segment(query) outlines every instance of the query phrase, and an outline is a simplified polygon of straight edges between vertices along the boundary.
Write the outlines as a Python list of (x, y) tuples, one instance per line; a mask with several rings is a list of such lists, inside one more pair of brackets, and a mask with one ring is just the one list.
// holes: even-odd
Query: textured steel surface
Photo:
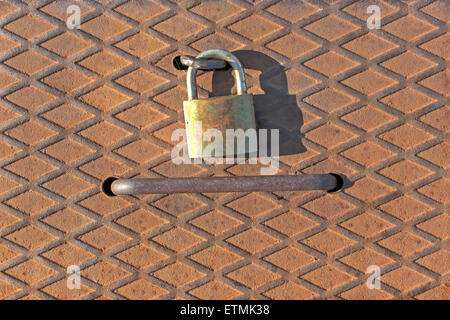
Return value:
[[(262, 1), (77, 1), (82, 10), (80, 30), (68, 30), (65, 23), (67, 6), (74, 1), (7, 1), (0, 1), (0, 297), (4, 299), (160, 299), (257, 298), (294, 299), (449, 298), (448, 210), (449, 120), (448, 40), (449, 1), (416, 0), (406, 1), (354, 0)], [(134, 177), (238, 176), (259, 174), (261, 165), (173, 165), (170, 159), (172, 131), (184, 125), (182, 102), (186, 98), (185, 72), (174, 69), (171, 58), (184, 54), (194, 55), (211, 48), (224, 48), (237, 56), (245, 68), (249, 93), (253, 94), (257, 123), (260, 128), (280, 128), (280, 174), (337, 172), (345, 174), (354, 184), (340, 193), (330, 194), (321, 191), (158, 195), (108, 198), (100, 190), (101, 181), (109, 176)], [(198, 78), (200, 96), (229, 94), (233, 81), (229, 72), (202, 73)], [(66, 268), (71, 264), (81, 266), (82, 290), (66, 289)], [(366, 29), (367, 5), (379, 4), (382, 16), (380, 31)], [(381, 266), (381, 290), (368, 290), (365, 272), (368, 265)]]

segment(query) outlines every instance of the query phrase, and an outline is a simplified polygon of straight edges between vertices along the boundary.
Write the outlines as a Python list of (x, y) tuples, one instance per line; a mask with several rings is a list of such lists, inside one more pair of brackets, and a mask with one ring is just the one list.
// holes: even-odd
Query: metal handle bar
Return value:
[(203, 58), (199, 58), (191, 56), (185, 55), (176, 56), (173, 61), (174, 66), (178, 70), (186, 70), (190, 67), (196, 68), (200, 70), (208, 71), (219, 70), (224, 70), (230, 67), (226, 61), (218, 59)]
[(190, 56), (182, 55), (180, 58), (181, 63), (185, 66), (189, 67), (193, 67), (202, 70), (212, 70), (223, 69), (227, 67), (227, 62), (223, 60), (218, 59), (198, 58)]
[(314, 174), (310, 175), (297, 175), (253, 176), (229, 177), (184, 178), (115, 179), (109, 186), (109, 194), (114, 195), (160, 194), (175, 193), (205, 193), (228, 192), (276, 191), (315, 190), (325, 190), (332, 192), (339, 190), (343, 185), (343, 181), (342, 177), (336, 174)]

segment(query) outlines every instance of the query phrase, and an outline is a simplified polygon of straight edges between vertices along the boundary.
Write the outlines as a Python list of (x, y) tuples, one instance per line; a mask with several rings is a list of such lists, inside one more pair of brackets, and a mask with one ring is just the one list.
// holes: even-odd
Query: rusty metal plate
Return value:
[[(331, 1), (196, 1), (8, 1), (0, 1), (0, 299), (231, 299), (235, 298), (308, 299), (390, 299), (395, 298), (448, 299), (448, 216), (444, 212), (449, 200), (448, 94), (448, 1)], [(244, 65), (249, 93), (253, 94), (257, 128), (280, 128), (280, 174), (343, 172), (353, 184), (340, 193), (306, 192), (187, 194), (110, 198), (103, 194), (100, 185), (106, 177), (173, 177), (250, 175), (259, 174), (261, 164), (173, 165), (170, 156), (174, 143), (170, 133), (184, 125), (185, 72), (173, 68), (172, 57), (197, 54), (212, 47), (232, 51)], [(234, 82), (229, 71), (202, 73), (198, 78), (200, 97), (229, 95)], [(372, 264), (381, 267), (381, 289), (368, 289), (366, 270)], [(78, 265), (82, 275), (80, 290), (67, 289), (68, 266)], [(379, 5), (381, 30), (367, 28), (367, 5)], [(66, 10), (70, 4), (80, 8), (80, 28), (68, 29), (77, 21)]]

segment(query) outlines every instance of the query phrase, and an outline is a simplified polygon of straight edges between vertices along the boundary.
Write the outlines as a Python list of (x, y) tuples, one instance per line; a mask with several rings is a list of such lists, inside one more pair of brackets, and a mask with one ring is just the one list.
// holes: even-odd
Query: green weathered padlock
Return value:
[[(237, 95), (214, 97), (202, 99), (198, 99), (195, 77), (198, 70), (190, 66), (187, 73), (187, 79), (188, 101), (184, 101), (184, 112), (186, 127), (188, 150), (190, 158), (215, 157), (223, 156), (227, 157), (241, 154), (242, 152), (251, 154), (257, 151), (255, 118), (252, 95), (246, 93), (246, 87), (245, 78), (242, 66), (238, 59), (233, 55), (227, 51), (216, 49), (211, 49), (199, 54), (196, 58), (206, 58), (221, 59), (227, 62), (231, 65), (236, 82)], [(240, 142), (236, 142), (234, 137), (229, 137), (233, 130), (237, 133), (245, 131), (245, 140), (241, 140), (244, 150), (236, 148)], [(215, 151), (211, 152), (211, 144), (215, 142), (216, 147), (218, 142), (222, 144), (222, 153)], [(219, 137), (215, 134), (213, 139), (208, 134), (209, 129), (221, 134), (222, 140), (216, 141)]]

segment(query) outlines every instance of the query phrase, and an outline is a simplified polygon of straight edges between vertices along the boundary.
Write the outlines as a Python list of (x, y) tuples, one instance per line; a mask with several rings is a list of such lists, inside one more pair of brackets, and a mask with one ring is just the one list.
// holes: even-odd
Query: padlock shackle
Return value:
[[(245, 77), (242, 66), (240, 62), (234, 55), (227, 51), (219, 49), (210, 49), (199, 54), (196, 58), (210, 58), (223, 60), (229, 63), (233, 70), (234, 76), (236, 81), (237, 95), (241, 95), (246, 94), (247, 90), (245, 81)], [(196, 80), (197, 68), (190, 66), (187, 72), (187, 81), (188, 101), (198, 99), (196, 84)]]

